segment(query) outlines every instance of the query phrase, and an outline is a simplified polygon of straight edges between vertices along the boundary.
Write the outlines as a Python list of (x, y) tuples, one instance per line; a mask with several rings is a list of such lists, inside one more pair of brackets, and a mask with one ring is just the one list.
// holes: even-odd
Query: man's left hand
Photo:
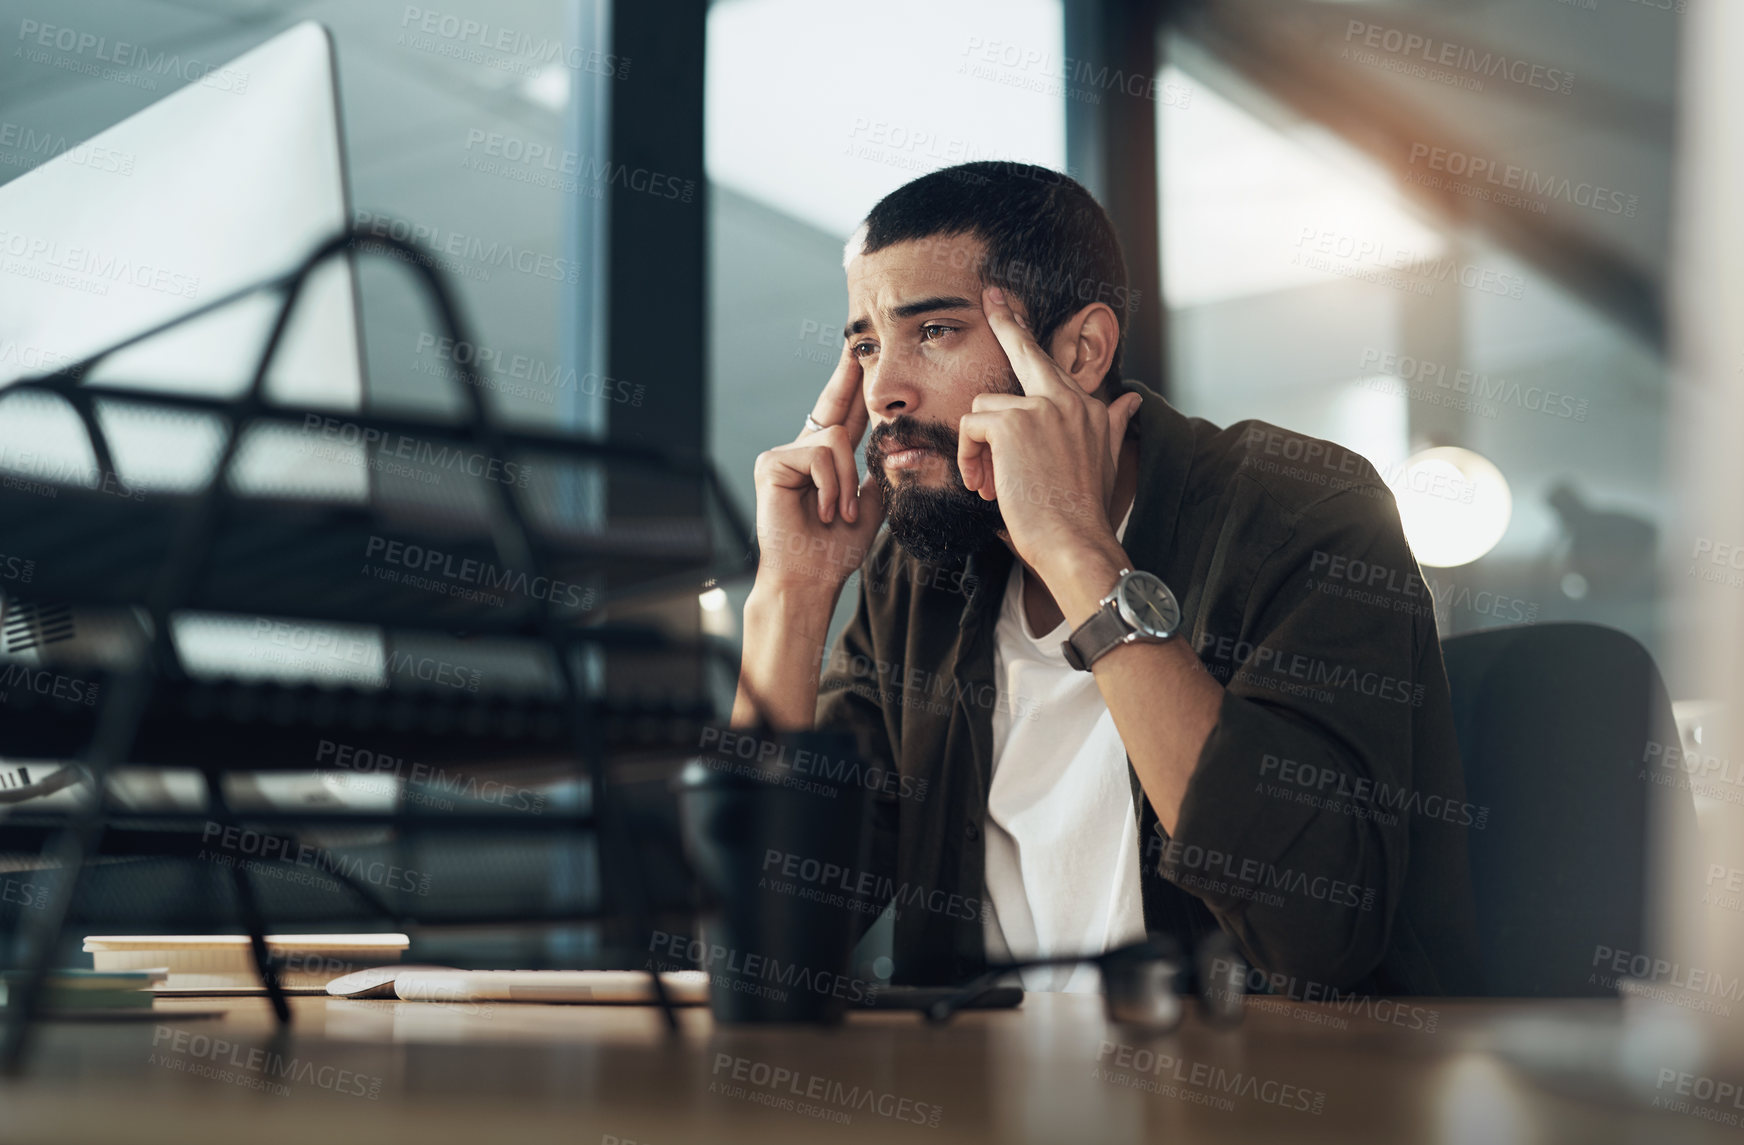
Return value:
[(983, 291), (983, 310), (1025, 392), (1021, 395), (980, 394), (960, 421), (958, 463), (966, 486), (988, 500), (998, 500), (1010, 542), (1020, 558), (1041, 573), (1053, 559), (1089, 548), (1104, 548), (1116, 543), (1109, 510), (1125, 429), (1143, 399), (1131, 393), (1105, 404), (1087, 392), (1047, 354), (997, 286)]

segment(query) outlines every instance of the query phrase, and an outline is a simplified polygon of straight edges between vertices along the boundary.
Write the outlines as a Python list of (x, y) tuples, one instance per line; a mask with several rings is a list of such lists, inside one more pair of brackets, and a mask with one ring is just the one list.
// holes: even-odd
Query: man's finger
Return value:
[(829, 449), (819, 449), (813, 452), (810, 468), (810, 476), (818, 491), (817, 511), (820, 521), (826, 524), (834, 520), (840, 496), (840, 484), (837, 473), (836, 460)]
[(1013, 409), (1036, 409), (1045, 399), (1030, 396), (999, 393), (982, 393), (974, 396), (972, 400), (972, 412), (988, 412)]
[(824, 426), (842, 425), (847, 429), (850, 445), (856, 445), (867, 424), (868, 416), (862, 394), (863, 370), (859, 361), (852, 353), (853, 339), (844, 340), (842, 352), (835, 369), (815, 403), (811, 415), (814, 421)]
[(1001, 413), (983, 413), (971, 412), (960, 417), (958, 428), (958, 451), (957, 462), (965, 484), (970, 490), (981, 493), (984, 500), (994, 500), (991, 479), (991, 433)]
[(838, 477), (839, 501), (839, 510), (846, 519), (852, 521), (855, 516), (855, 490), (860, 479), (855, 458), (854, 445), (844, 429), (831, 426), (815, 435), (815, 443), (828, 448), (835, 464)]
[[(854, 490), (858, 484), (859, 476), (855, 453), (855, 443), (843, 426), (829, 425), (818, 431), (804, 431), (793, 445), (780, 447), (769, 452), (778, 460), (783, 453), (797, 450), (808, 459), (808, 464), (815, 465), (811, 449), (822, 449), (832, 457), (839, 479), (835, 484), (836, 492), (834, 499), (837, 511), (850, 522), (856, 519), (857, 513)], [(790, 487), (800, 487), (784, 480), (783, 485)], [(807, 469), (801, 468), (795, 471), (803, 474)]]
[(990, 326), (1024, 388), (1026, 394), (1043, 397), (1059, 403), (1074, 394), (1080, 399), (1083, 395), (1062, 376), (1057, 366), (1018, 318), (1001, 288), (991, 285), (983, 291), (983, 309)]

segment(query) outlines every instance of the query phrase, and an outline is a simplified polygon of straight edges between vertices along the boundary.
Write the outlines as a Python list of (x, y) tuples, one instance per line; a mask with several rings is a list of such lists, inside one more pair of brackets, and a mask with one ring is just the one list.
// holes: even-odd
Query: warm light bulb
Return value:
[(1415, 454), (1404, 462), (1397, 480), (1391, 481), (1406, 536), (1420, 564), (1431, 567), (1453, 567), (1474, 562), (1494, 548), (1506, 531), (1511, 518), (1512, 500), (1507, 482), (1497, 467), (1476, 452), (1456, 447), (1437, 447)]

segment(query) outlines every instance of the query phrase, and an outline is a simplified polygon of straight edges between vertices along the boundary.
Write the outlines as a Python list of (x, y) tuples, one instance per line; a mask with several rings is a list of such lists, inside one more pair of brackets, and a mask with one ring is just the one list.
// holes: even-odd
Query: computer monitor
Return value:
[[(306, 21), (0, 187), (0, 385), (88, 357), (236, 289), (288, 270), (349, 220), (332, 42), (322, 25)], [(92, 376), (113, 384), (217, 394), (238, 392), (251, 374), (276, 304), (264, 295), (118, 353)], [(274, 380), (278, 393), (307, 403), (357, 409), (363, 396), (355, 295), (348, 263), (338, 259), (312, 284)]]
[[(102, 475), (75, 413), (47, 394), (6, 392), (17, 380), (79, 362), (241, 288), (290, 270), (350, 220), (333, 44), (325, 27), (305, 21), (0, 187), (0, 473), (16, 492), (26, 482), (103, 487), (141, 494), (198, 489), (207, 480), (224, 439), (217, 419), (101, 402), (98, 413), (114, 454), (115, 474)], [(281, 298), (262, 293), (106, 356), (86, 377), (107, 385), (218, 396), (240, 394), (252, 378)], [(381, 633), (375, 629), (309, 631), (300, 639), (263, 639), (261, 625), (247, 617), (178, 619), (176, 638), (184, 661), (192, 672), (352, 684), (386, 684)], [(331, 260), (311, 278), (267, 383), (269, 397), (342, 411), (362, 408), (363, 390), (357, 299), (350, 260)], [(368, 458), (325, 440), (316, 449), (296, 426), (263, 428), (244, 440), (235, 471), (239, 489), (356, 502), (370, 494)], [(56, 664), (101, 661), (117, 646), (116, 618), (76, 610), (52, 635), (31, 631), (0, 656)]]

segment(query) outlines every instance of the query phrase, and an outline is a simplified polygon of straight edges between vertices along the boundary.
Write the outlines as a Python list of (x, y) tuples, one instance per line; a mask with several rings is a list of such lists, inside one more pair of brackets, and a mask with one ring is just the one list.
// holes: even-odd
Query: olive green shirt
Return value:
[[(1465, 832), (1483, 828), (1485, 811), (1467, 804), (1432, 602), (1402, 529), (1391, 491), (1367, 461), (1342, 447), (1250, 420), (1225, 429), (1182, 415), (1148, 388), (1126, 381), (1144, 400), (1127, 433), (1138, 441), (1138, 487), (1123, 545), (1133, 567), (1160, 575), (1182, 604), (1181, 633), (1225, 690), (1219, 717), (1196, 763), (1172, 837), (1164, 833), (1134, 773), (1145, 927), (1186, 943), (1221, 925), (1277, 993), (1310, 998), (1336, 991), (1458, 995), (1481, 991)], [(1015, 718), (1049, 718), (1000, 693), (994, 678), (994, 631), (1013, 556), (996, 542), (953, 571), (918, 563), (885, 530), (861, 568), (854, 616), (823, 661), (818, 726), (852, 731), (865, 758), (895, 770), (905, 782), (875, 795), (872, 864), (894, 889), (896, 982), (960, 982), (984, 965), (984, 823), (992, 770), (992, 714), (1003, 703)]]

